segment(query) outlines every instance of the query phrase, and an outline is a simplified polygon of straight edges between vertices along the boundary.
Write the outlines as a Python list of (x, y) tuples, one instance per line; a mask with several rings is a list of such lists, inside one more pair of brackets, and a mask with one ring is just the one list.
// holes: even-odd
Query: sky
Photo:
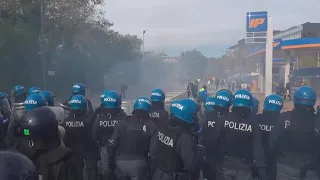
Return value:
[(145, 49), (146, 51), (151, 49), (158, 52), (164, 51), (171, 56), (176, 56), (185, 51), (195, 49), (201, 51), (206, 57), (218, 57), (224, 54), (227, 48), (237, 43), (237, 41), (245, 37), (246, 12), (261, 11), (267, 11), (273, 20), (273, 25), (275, 30), (284, 30), (296, 25), (308, 22), (320, 22), (320, 18), (319, 14), (320, 4), (319, 0), (236, 0), (106, 0), (105, 10), (107, 18), (114, 23), (113, 29), (121, 33), (137, 35), (141, 38), (143, 30), (148, 30), (145, 34)]

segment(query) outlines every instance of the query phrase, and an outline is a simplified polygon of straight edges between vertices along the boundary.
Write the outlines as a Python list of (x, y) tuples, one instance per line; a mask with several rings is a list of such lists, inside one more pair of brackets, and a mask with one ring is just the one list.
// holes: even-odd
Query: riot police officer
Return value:
[(15, 137), (17, 137), (17, 130), (20, 119), (25, 113), (25, 109), (24, 102), (26, 99), (26, 92), (24, 87), (20, 85), (15, 85), (17, 86), (14, 86), (11, 92), (10, 104), (11, 106), (11, 114), (9, 123), (7, 133), (6, 143), (8, 148), (10, 148), (14, 146), (15, 141)]
[[(220, 116), (227, 115), (229, 112), (232, 101), (233, 96), (231, 92), (230, 91), (225, 89), (222, 89), (217, 92), (215, 97), (210, 97), (206, 98), (205, 102), (205, 106), (207, 110), (205, 112), (205, 118), (203, 122), (203, 126), (204, 126), (201, 139), (205, 139), (212, 136), (214, 132), (214, 128), (216, 121)], [(210, 152), (206, 157), (205, 161), (202, 165), (203, 176), (207, 179), (215, 179), (215, 166), (213, 154), (214, 155), (215, 153), (211, 151)], [(200, 143), (206, 147), (209, 145), (204, 143), (209, 143), (211, 142), (207, 141), (202, 142), (200, 139)]]
[(53, 106), (55, 105), (54, 98), (55, 98), (54, 94), (50, 91), (40, 91), (39, 94), (43, 96), (45, 99), (48, 106)]
[(279, 120), (271, 132), (269, 142), (269, 149), (276, 157), (277, 167), (276, 180), (299, 179), (309, 179), (307, 180), (319, 179), (319, 170), (318, 172), (320, 154), (319, 145), (319, 129), (314, 108), (317, 96), (315, 90), (308, 86), (302, 86), (296, 91), (293, 99), (294, 109), (290, 111), (281, 114)]
[(17, 105), (19, 103), (23, 103), (25, 101), (27, 94), (24, 86), (20, 85), (17, 85), (12, 88), (14, 89), (12, 89), (10, 94), (11, 98), (10, 97), (11, 101), (10, 103), (12, 103), (11, 105), (12, 107), (15, 103)]
[(38, 87), (32, 87), (30, 88), (29, 88), (28, 92), (28, 96), (36, 93), (40, 93), (41, 91), (42, 90)]
[(97, 170), (98, 152), (98, 148), (96, 151), (97, 159), (90, 159), (86, 158), (88, 153), (92, 152), (97, 146), (93, 143), (92, 136), (92, 121), (93, 123), (92, 116), (87, 114), (88, 108), (86, 99), (83, 95), (77, 94), (72, 97), (70, 101), (70, 106), (71, 110), (70, 114), (66, 119), (64, 123), (65, 133), (64, 142), (66, 147), (71, 149), (74, 154), (73, 163), (77, 168), (72, 171), (77, 176), (76, 179), (82, 179), (82, 176), (84, 164), (84, 160), (86, 160), (86, 170), (88, 175), (88, 179), (93, 180), (97, 179), (98, 169)]
[(209, 116), (213, 113), (215, 112), (214, 109), (215, 103), (216, 105), (216, 99), (217, 98), (210, 96), (206, 98), (204, 102), (204, 115), (205, 115), (203, 120), (204, 130), (207, 127), (214, 127), (214, 121), (213, 123), (209, 122), (206, 122), (209, 120)]
[(0, 92), (1, 96), (7, 99), (8, 99), (9, 104), (10, 106), (10, 96), (5, 92)]
[(153, 121), (157, 126), (158, 127), (162, 126), (168, 123), (169, 115), (167, 111), (165, 109), (165, 103), (164, 105), (165, 97), (165, 93), (160, 89), (155, 89), (151, 92), (151, 96), (150, 99), (152, 103), (152, 104), (150, 112), (150, 116)]
[(23, 133), (24, 137), (30, 141), (31, 148), (35, 150), (34, 154), (31, 158), (36, 166), (39, 175), (39, 179), (48, 180), (76, 180), (73, 176), (74, 174), (70, 173), (72, 166), (71, 160), (72, 158), (72, 153), (70, 149), (60, 146), (61, 141), (58, 130), (58, 122), (56, 121), (55, 114), (47, 107), (40, 107), (29, 112), (24, 116), (22, 122), (21, 126)]
[[(78, 95), (78, 94), (83, 96), (86, 97), (86, 86), (82, 83), (77, 83), (73, 85), (72, 90), (72, 94), (69, 99), (66, 100), (62, 105), (63, 108), (68, 111), (70, 107), (70, 101), (74, 95)], [(88, 108), (87, 109), (87, 115), (92, 116), (94, 115), (94, 110), (93, 112), (92, 104), (90, 100), (86, 98)], [(93, 118), (92, 119), (93, 121)]]
[(216, 94), (215, 99), (216, 97), (216, 102), (214, 106), (214, 111), (217, 117), (219, 117), (221, 116), (229, 113), (230, 107), (232, 102), (233, 96), (232, 92), (226, 89), (220, 89)]
[(152, 179), (157, 180), (164, 179), (162, 180), (187, 179), (192, 178), (197, 173), (198, 169), (197, 164), (198, 161), (196, 151), (196, 143), (193, 137), (193, 132), (194, 126), (197, 121), (197, 116), (198, 106), (193, 100), (189, 99), (185, 99), (181, 100), (175, 101), (171, 104), (170, 113), (171, 119), (169, 124), (165, 126), (159, 128), (153, 137), (151, 143), (151, 148), (150, 152), (155, 168), (154, 173)]
[(216, 175), (217, 180), (231, 179), (240, 180), (251, 178), (251, 168), (255, 159), (256, 161), (256, 165), (259, 171), (260, 178), (264, 179), (266, 178), (264, 153), (261, 138), (261, 132), (257, 120), (253, 119), (251, 115), (252, 102), (253, 98), (251, 93), (246, 90), (239, 90), (235, 92), (232, 102), (232, 112), (226, 115), (220, 116), (216, 121), (215, 128), (211, 137), (204, 137), (203, 140), (208, 153), (215, 152), (215, 161), (217, 170)]
[[(275, 178), (275, 160), (269, 153), (268, 147), (270, 134), (273, 129), (273, 128), (278, 121), (279, 119), (280, 113), (283, 107), (283, 101), (282, 97), (276, 94), (272, 94), (268, 96), (267, 96), (265, 100), (264, 101), (264, 108), (262, 113), (257, 115), (256, 119), (258, 120), (262, 133), (262, 141), (264, 148), (265, 155), (267, 162), (267, 172), (274, 180)], [(254, 174), (255, 172), (255, 167), (253, 170)]]
[[(21, 123), (23, 123), (23, 117), (22, 117), (17, 124), (16, 129), (16, 136), (15, 140), (14, 149), (25, 155), (30, 158), (31, 157), (33, 156), (35, 152), (34, 149), (31, 148), (31, 145), (28, 140), (26, 140), (23, 136), (23, 130), (21, 127)], [(25, 109), (27, 113), (33, 110), (47, 105), (43, 96), (37, 93), (35, 94), (29, 95), (26, 99), (24, 103)]]
[(133, 111), (132, 116), (128, 116), (125, 121), (121, 121), (117, 124), (113, 134), (108, 143), (108, 153), (113, 157), (117, 156), (116, 164), (112, 162), (115, 159), (110, 157), (109, 162), (109, 169), (114, 169), (116, 165), (115, 172), (119, 179), (126, 179), (130, 178), (134, 180), (140, 180), (145, 179), (147, 175), (148, 157), (150, 141), (151, 137), (154, 133), (157, 127), (152, 121), (149, 116), (150, 109), (151, 107), (151, 103), (149, 99), (145, 97), (139, 97), (135, 102), (133, 106)]
[(54, 113), (59, 126), (58, 126), (60, 138), (61, 140), (61, 146), (65, 146), (64, 143), (63, 139), (64, 139), (65, 130), (63, 126), (65, 120), (68, 116), (68, 113), (63, 108), (59, 106), (55, 106), (55, 95), (50, 91), (41, 91), (39, 94), (43, 96), (45, 99), (49, 109)]
[(0, 157), (1, 161), (0, 166), (0, 175), (2, 180), (11, 180), (15, 179), (32, 180), (39, 180), (39, 178), (37, 174), (36, 168), (32, 161), (23, 155), (22, 154), (8, 151), (0, 151)]
[[(215, 119), (216, 119), (223, 115), (227, 115), (229, 112), (233, 96), (231, 92), (229, 90), (223, 89), (217, 92), (215, 97), (210, 97), (206, 98), (205, 103), (205, 117), (203, 121), (204, 126), (204, 131), (207, 131), (205, 129), (210, 128), (209, 129), (214, 127), (215, 123)], [(208, 131), (212, 131), (213, 130), (208, 130)]]
[(115, 126), (121, 121), (126, 119), (127, 115), (122, 111), (121, 106), (121, 99), (118, 93), (111, 91), (105, 91), (101, 96), (101, 106), (95, 110), (95, 120), (93, 126), (92, 135), (93, 139), (97, 142), (100, 148), (100, 174), (105, 178), (112, 177), (113, 173), (108, 168), (108, 159), (107, 146), (108, 140), (112, 135), (114, 131)]

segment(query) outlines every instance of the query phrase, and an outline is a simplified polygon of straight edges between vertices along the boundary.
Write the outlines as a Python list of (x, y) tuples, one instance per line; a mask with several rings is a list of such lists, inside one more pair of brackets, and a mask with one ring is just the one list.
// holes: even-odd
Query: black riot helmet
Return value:
[(22, 131), (23, 135), (28, 139), (33, 141), (37, 141), (53, 139), (57, 135), (58, 129), (58, 123), (57, 123), (55, 115), (52, 110), (51, 110), (47, 107), (41, 107), (33, 110), (29, 112), (23, 116)]
[(0, 165), (0, 174), (1, 180), (37, 180), (39, 179), (36, 172), (36, 168), (32, 161), (30, 160), (25, 156), (19, 153), (12, 152), (8, 151), (0, 151), (0, 160), (1, 158)]

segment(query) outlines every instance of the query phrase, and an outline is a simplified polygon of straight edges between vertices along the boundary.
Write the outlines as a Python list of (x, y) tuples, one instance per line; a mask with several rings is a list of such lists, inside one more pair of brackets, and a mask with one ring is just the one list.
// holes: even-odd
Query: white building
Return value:
[(303, 25), (298, 25), (300, 26), (295, 26), (288, 29), (280, 32), (275, 35), (274, 34), (274, 39), (288, 40), (291, 39), (297, 39), (302, 37)]

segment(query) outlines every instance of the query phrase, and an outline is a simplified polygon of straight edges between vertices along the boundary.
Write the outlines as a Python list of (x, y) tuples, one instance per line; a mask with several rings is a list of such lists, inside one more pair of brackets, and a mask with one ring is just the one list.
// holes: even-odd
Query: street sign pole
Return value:
[(265, 95), (266, 97), (272, 94), (272, 71), (273, 53), (273, 32), (272, 19), (269, 15), (268, 19), (268, 23), (267, 36), (266, 48), (265, 67)]
[[(264, 77), (260, 73), (259, 77), (260, 90), (264, 92), (266, 97), (272, 93), (272, 70), (273, 48), (273, 33), (272, 20), (271, 18), (266, 11), (261, 11), (263, 12), (249, 12), (247, 13), (246, 22), (246, 33), (245, 42), (249, 44), (265, 44), (265, 63), (261, 63), (264, 64), (265, 72)], [(260, 66), (260, 72), (261, 72), (263, 66)]]

